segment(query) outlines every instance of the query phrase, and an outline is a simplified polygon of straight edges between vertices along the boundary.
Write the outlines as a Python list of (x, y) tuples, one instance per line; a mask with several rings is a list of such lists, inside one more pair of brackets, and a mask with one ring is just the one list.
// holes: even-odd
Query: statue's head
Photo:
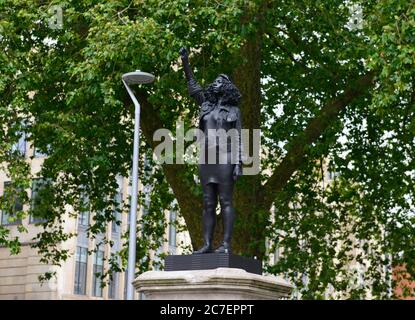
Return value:
[(241, 94), (237, 88), (232, 82), (228, 76), (224, 74), (221, 74), (206, 88), (205, 93), (206, 98), (211, 102), (216, 102), (220, 96), (223, 103), (234, 105), (238, 105), (239, 101), (241, 98)]

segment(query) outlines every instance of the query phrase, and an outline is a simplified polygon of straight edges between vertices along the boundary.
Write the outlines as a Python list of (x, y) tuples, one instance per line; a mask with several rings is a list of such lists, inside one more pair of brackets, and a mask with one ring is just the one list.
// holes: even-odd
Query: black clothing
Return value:
[(205, 135), (202, 144), (199, 166), (199, 172), (202, 185), (203, 195), (203, 215), (202, 213), (204, 245), (201, 249), (193, 252), (199, 254), (208, 253), (213, 251), (213, 236), (216, 223), (216, 209), (219, 199), (223, 220), (224, 238), (222, 244), (216, 252), (231, 253), (231, 239), (235, 216), (235, 211), (233, 207), (232, 198), (234, 183), (234, 170), (236, 165), (242, 166), (241, 119), (241, 114), (238, 107), (224, 103), (213, 103), (207, 100), (202, 88), (194, 79), (186, 58), (184, 62), (185, 73), (188, 80), (188, 87), (190, 95), (196, 100), (201, 107), (199, 117), (199, 127)]
[[(233, 171), (236, 164), (242, 164), (241, 153), (242, 146), (241, 143), (241, 116), (239, 108), (234, 106), (214, 104), (206, 100), (202, 89), (193, 78), (188, 84), (189, 92), (201, 106), (199, 117), (199, 127), (205, 134), (204, 141), (201, 141), (202, 145), (199, 166), (199, 172), (202, 185), (210, 183), (224, 184), (233, 184)], [(220, 129), (225, 130), (221, 132), (224, 136), (220, 136)]]

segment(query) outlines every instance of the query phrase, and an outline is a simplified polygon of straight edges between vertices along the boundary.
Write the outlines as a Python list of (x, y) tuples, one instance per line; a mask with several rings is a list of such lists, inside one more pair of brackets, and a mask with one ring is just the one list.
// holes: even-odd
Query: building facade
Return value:
[[(61, 245), (63, 249), (69, 249), (70, 256), (60, 267), (48, 265), (41, 262), (37, 250), (31, 247), (34, 238), (43, 228), (35, 224), (40, 220), (29, 216), (20, 221), (11, 219), (7, 212), (0, 211), (0, 224), (9, 229), (11, 238), (17, 236), (21, 243), (21, 253), (11, 256), (9, 248), (0, 247), (0, 299), (99, 299), (126, 299), (126, 272), (115, 273), (113, 279), (103, 286), (100, 277), (96, 274), (108, 269), (108, 257), (122, 248), (123, 242), (122, 234), (126, 232), (129, 225), (127, 214), (120, 214), (117, 218), (122, 224), (110, 223), (106, 229), (106, 234), (97, 235), (94, 240), (88, 237), (87, 230), (92, 218), (91, 213), (87, 212), (78, 213), (77, 219), (70, 216), (71, 208), (67, 208), (64, 227), (65, 232), (78, 234)], [(23, 155), (25, 154), (33, 175), (37, 174), (41, 169), (45, 156), (33, 150), (26, 141), (21, 140), (17, 146)], [(164, 245), (160, 247), (159, 251), (174, 253), (181, 253), (177, 245), (178, 241), (188, 241), (188, 235), (176, 234), (176, 229), (172, 223), (166, 229)], [(130, 190), (129, 182), (127, 178), (118, 177), (118, 200), (128, 201)], [(34, 179), (31, 190), (27, 190), (31, 205), (35, 202), (37, 186), (41, 184), (41, 179)], [(4, 195), (5, 189), (10, 180), (5, 172), (0, 171), (0, 195)], [(56, 272), (56, 276), (42, 284), (38, 278), (47, 272)], [(172, 221), (178, 218), (175, 212), (165, 211), (166, 221)], [(29, 205), (22, 205), (16, 198), (15, 209), (27, 211)], [(113, 241), (113, 246), (102, 244), (97, 248), (104, 236)], [(23, 225), (28, 232), (18, 232), (19, 225)], [(138, 218), (143, 213), (139, 207)], [(135, 299), (141, 298), (137, 293)]]

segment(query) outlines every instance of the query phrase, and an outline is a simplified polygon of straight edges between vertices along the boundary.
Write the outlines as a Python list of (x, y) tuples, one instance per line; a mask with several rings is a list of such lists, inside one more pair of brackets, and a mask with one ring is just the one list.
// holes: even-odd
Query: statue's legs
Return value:
[(193, 252), (195, 254), (208, 253), (213, 251), (213, 239), (214, 231), (216, 224), (216, 212), (218, 193), (218, 185), (213, 183), (209, 183), (203, 186), (203, 214), (202, 218), (203, 226), (203, 230), (204, 246), (200, 249)]
[(233, 183), (228, 184), (222, 184), (218, 185), (218, 191), (221, 208), (222, 217), (223, 221), (224, 237), (222, 244), (215, 252), (226, 253), (231, 253), (231, 240), (234, 223), (235, 217), (235, 212), (232, 201), (233, 195)]

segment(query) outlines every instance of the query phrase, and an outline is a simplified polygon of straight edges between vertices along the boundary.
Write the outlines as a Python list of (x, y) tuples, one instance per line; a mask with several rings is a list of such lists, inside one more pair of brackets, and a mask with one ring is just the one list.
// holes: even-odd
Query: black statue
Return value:
[[(202, 151), (204, 162), (199, 163), (199, 172), (201, 180), (203, 193), (203, 225), (204, 247), (192, 253), (197, 254), (216, 252), (221, 253), (231, 253), (231, 239), (235, 216), (232, 198), (234, 183), (242, 175), (241, 142), (241, 114), (238, 106), (241, 95), (237, 88), (226, 75), (222, 74), (217, 77), (214, 82), (203, 89), (194, 78), (189, 66), (188, 53), (185, 48), (181, 48), (179, 52), (181, 56), (190, 96), (194, 98), (201, 107), (199, 118), (199, 128), (205, 133), (205, 139), (202, 143)], [(236, 162), (232, 154), (230, 142), (219, 143), (217, 138), (207, 139), (212, 130), (207, 129), (223, 129), (227, 131), (231, 129), (236, 129), (238, 140)], [(216, 209), (219, 197), (224, 230), (224, 238), (220, 247), (213, 251), (213, 238), (216, 221)], [(207, 158), (208, 154), (212, 148), (216, 156), (216, 163), (210, 163)]]

